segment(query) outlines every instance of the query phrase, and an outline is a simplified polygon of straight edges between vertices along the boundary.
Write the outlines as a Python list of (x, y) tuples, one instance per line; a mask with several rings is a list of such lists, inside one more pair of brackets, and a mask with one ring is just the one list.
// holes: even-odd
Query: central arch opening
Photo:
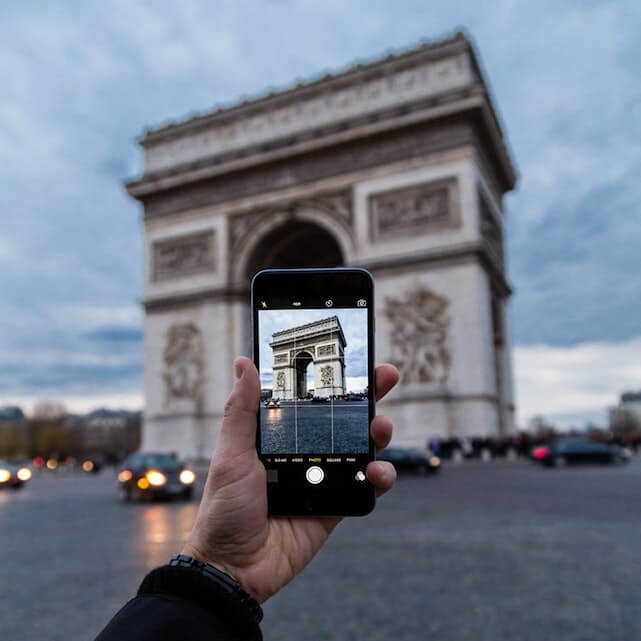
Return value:
[(248, 263), (246, 276), (249, 280), (254, 274), (262, 269), (271, 268), (289, 268), (334, 267), (344, 265), (344, 258), (338, 243), (332, 234), (319, 225), (305, 221), (293, 221), (275, 228), (265, 235), (252, 254)]
[(294, 356), (295, 379), (295, 386), (294, 393), (296, 398), (303, 399), (307, 397), (308, 393), (308, 383), (307, 379), (308, 373), (308, 365), (313, 362), (313, 358), (309, 352), (305, 351), (301, 351)]

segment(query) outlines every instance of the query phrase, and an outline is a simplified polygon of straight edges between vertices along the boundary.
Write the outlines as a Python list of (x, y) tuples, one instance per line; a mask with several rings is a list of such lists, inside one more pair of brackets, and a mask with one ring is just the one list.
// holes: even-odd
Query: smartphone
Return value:
[(268, 269), (255, 274), (251, 284), (251, 296), (254, 360), (260, 376), (261, 400), (257, 418), (257, 451), (266, 469), (269, 513), (273, 515), (327, 515), (355, 516), (368, 514), (375, 506), (375, 491), (365, 474), (367, 465), (376, 456), (369, 428), (375, 409), (374, 384), (374, 281), (368, 271), (356, 268), (330, 268), (326, 269)]

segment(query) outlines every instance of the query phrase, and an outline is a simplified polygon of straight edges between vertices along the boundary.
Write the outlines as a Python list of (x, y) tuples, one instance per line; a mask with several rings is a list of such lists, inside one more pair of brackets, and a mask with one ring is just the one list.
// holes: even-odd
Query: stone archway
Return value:
[(314, 360), (311, 354), (306, 350), (302, 350), (294, 355), (293, 361), (295, 370), (294, 389), (294, 398), (302, 399), (306, 397), (308, 392), (307, 383), (307, 373), (309, 364)]
[(304, 220), (295, 220), (285, 222), (264, 234), (257, 243), (247, 261), (245, 268), (245, 277), (249, 280), (254, 274), (262, 269), (271, 268), (322, 267), (334, 267), (344, 265), (345, 261), (340, 245), (330, 231), (315, 223)]
[(329, 398), (345, 394), (345, 362), (344, 351), (347, 344), (338, 316), (333, 316), (318, 321), (282, 330), (273, 334), (270, 346), (273, 352), (273, 379), (275, 384), (273, 395), (283, 400), (294, 400), (307, 396), (307, 369), (311, 363), (313, 368), (314, 396)]

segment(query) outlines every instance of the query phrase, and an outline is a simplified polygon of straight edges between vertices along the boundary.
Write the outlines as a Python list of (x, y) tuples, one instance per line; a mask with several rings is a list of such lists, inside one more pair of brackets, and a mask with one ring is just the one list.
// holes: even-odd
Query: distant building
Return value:
[(611, 426), (624, 420), (630, 420), (641, 424), (641, 390), (639, 391), (628, 391), (621, 394), (619, 402), (617, 406), (609, 409), (610, 421)]
[(25, 420), (25, 416), (21, 408), (17, 406), (7, 406), (0, 408), (0, 423), (5, 422), (12, 422), (10, 423), (18, 422), (22, 422)]
[(141, 412), (121, 410), (113, 410), (101, 408), (84, 415), (69, 416), (65, 421), (65, 427), (74, 430), (83, 446), (87, 452), (99, 455), (107, 455), (122, 456), (138, 449), (140, 445)]

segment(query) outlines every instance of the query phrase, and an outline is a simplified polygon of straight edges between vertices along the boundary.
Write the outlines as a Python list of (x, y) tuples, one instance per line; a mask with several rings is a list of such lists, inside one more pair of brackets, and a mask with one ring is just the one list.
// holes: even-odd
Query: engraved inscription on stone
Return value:
[(329, 345), (318, 346), (318, 357), (322, 356), (333, 355), (335, 354), (335, 347), (334, 343)]
[(329, 365), (321, 368), (320, 372), (321, 378), (321, 382), (323, 386), (332, 386), (334, 379), (334, 375), (333, 368)]
[(174, 398), (192, 399), (201, 404), (204, 380), (204, 369), (205, 365), (202, 333), (193, 322), (173, 324), (169, 329), (164, 352), (164, 363), (165, 367), (163, 375), (166, 387), (166, 399), (167, 403)]
[(153, 244), (152, 257), (152, 273), (154, 281), (160, 281), (198, 273), (214, 271), (215, 267), (215, 232), (211, 230), (158, 241)]
[(385, 313), (390, 323), (390, 343), (391, 349), (390, 360), (399, 370), (401, 384), (418, 383), (445, 383), (448, 377), (451, 359), (446, 344), (449, 321), (447, 313), (448, 303), (446, 299), (421, 286), (409, 290), (403, 298), (385, 298)]
[(279, 363), (287, 363), (288, 361), (288, 355), (286, 354), (279, 354), (274, 357), (274, 362)]
[(415, 234), (458, 225), (459, 221), (458, 191), (456, 179), (445, 180), (408, 187), (371, 195), (369, 199), (370, 237), (372, 241), (415, 235)]

